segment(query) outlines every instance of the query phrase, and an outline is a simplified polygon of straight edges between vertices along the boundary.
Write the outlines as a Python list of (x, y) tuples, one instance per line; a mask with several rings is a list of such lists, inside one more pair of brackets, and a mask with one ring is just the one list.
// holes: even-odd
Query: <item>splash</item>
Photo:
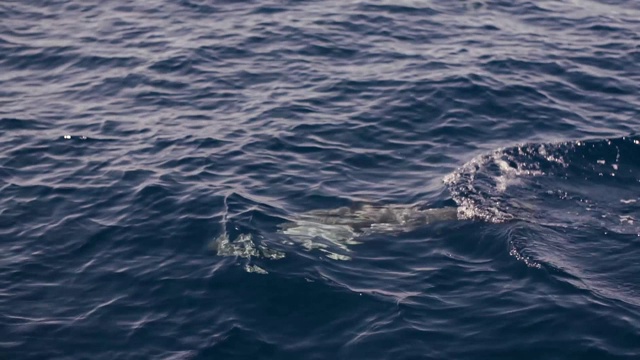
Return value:
[[(493, 223), (500, 223), (516, 219), (521, 220), (541, 219), (549, 215), (566, 216), (553, 211), (559, 200), (563, 201), (562, 208), (566, 208), (571, 202), (580, 204), (587, 211), (594, 210), (598, 204), (612, 201), (630, 204), (636, 201), (638, 192), (625, 190), (631, 184), (637, 184), (640, 167), (638, 160), (640, 141), (637, 137), (621, 137), (623, 138), (543, 144), (528, 144), (507, 148), (503, 148), (478, 156), (448, 175), (443, 180), (450, 192), (453, 200), (458, 204), (458, 212), (461, 219), (481, 220)], [(593, 193), (594, 188), (601, 190), (615, 188), (615, 193), (607, 192), (602, 196)], [(545, 210), (553, 210), (549, 213), (540, 214)], [(608, 195), (618, 195), (614, 200)]]

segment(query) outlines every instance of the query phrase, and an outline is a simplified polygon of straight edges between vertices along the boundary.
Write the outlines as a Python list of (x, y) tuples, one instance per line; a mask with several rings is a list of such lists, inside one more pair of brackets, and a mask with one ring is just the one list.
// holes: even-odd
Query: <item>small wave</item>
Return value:
[[(443, 179), (449, 190), (453, 199), (459, 205), (459, 216), (463, 219), (477, 219), (495, 223), (516, 219), (531, 219), (533, 214), (541, 211), (542, 198), (555, 197), (561, 200), (571, 200), (585, 205), (584, 209), (591, 210), (596, 203), (603, 201), (619, 202), (630, 205), (636, 197), (633, 191), (625, 190), (628, 185), (637, 186), (640, 169), (640, 160), (637, 156), (640, 146), (640, 137), (630, 136), (621, 138), (541, 144), (530, 144), (498, 149), (488, 154), (481, 155), (471, 160)], [(619, 196), (615, 199), (608, 199), (606, 195), (601, 199), (588, 189), (593, 186), (600, 188), (616, 188)]]

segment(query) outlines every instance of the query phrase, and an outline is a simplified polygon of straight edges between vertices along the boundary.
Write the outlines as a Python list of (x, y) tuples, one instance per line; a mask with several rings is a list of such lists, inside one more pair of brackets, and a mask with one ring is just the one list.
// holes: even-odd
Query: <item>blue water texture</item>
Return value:
[[(640, 2), (635, 0), (317, 1), (148, 0), (12, 0), (0, 4), (0, 359), (640, 359)], [(381, 209), (407, 214), (437, 214), (416, 226), (380, 221), (334, 225), (312, 214), (348, 214), (352, 220)]]

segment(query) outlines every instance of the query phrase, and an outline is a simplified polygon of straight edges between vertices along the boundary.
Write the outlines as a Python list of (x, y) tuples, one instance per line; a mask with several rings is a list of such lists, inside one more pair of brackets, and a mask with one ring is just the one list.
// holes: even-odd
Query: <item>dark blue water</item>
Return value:
[[(640, 3), (634, 0), (494, 1), (313, 1), (253, 2), (198, 0), (167, 1), (40, 1), (2, 1), (0, 8), (0, 359), (640, 359), (640, 134)], [(357, 243), (306, 246), (283, 236), (277, 227), (296, 214), (364, 201), (376, 204), (412, 204), (425, 208), (458, 207), (459, 220), (434, 222), (411, 230), (365, 235)], [(242, 251), (216, 252), (217, 241), (224, 235)]]

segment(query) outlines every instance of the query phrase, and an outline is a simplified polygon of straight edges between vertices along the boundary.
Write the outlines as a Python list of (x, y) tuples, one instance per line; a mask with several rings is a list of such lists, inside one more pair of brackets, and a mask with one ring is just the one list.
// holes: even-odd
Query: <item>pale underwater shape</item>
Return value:
[(322, 238), (333, 243), (343, 243), (347, 244), (357, 237), (374, 233), (397, 233), (410, 231), (420, 226), (440, 221), (458, 220), (457, 208), (451, 207), (428, 209), (421, 210), (419, 207), (410, 205), (391, 205), (377, 206), (366, 204), (355, 207), (344, 207), (326, 210), (315, 210), (302, 214), (291, 222), (281, 225), (281, 232), (292, 237), (302, 238), (306, 237), (315, 238)]
[[(424, 209), (411, 205), (388, 205), (378, 206), (365, 204), (352, 207), (342, 207), (335, 209), (325, 209), (309, 211), (293, 218), (288, 222), (281, 225), (278, 232), (287, 236), (288, 244), (296, 243), (302, 245), (305, 249), (310, 251), (316, 249), (324, 252), (327, 257), (336, 260), (348, 260), (352, 258), (345, 254), (351, 251), (348, 246), (361, 243), (355, 240), (363, 236), (378, 233), (398, 233), (410, 231), (420, 226), (440, 221), (458, 220), (458, 210), (454, 207)], [(219, 256), (236, 256), (244, 258), (259, 257), (278, 259), (284, 257), (284, 253), (272, 250), (263, 245), (256, 245), (251, 234), (241, 234), (232, 242), (228, 239), (228, 234), (224, 233), (213, 242)]]

